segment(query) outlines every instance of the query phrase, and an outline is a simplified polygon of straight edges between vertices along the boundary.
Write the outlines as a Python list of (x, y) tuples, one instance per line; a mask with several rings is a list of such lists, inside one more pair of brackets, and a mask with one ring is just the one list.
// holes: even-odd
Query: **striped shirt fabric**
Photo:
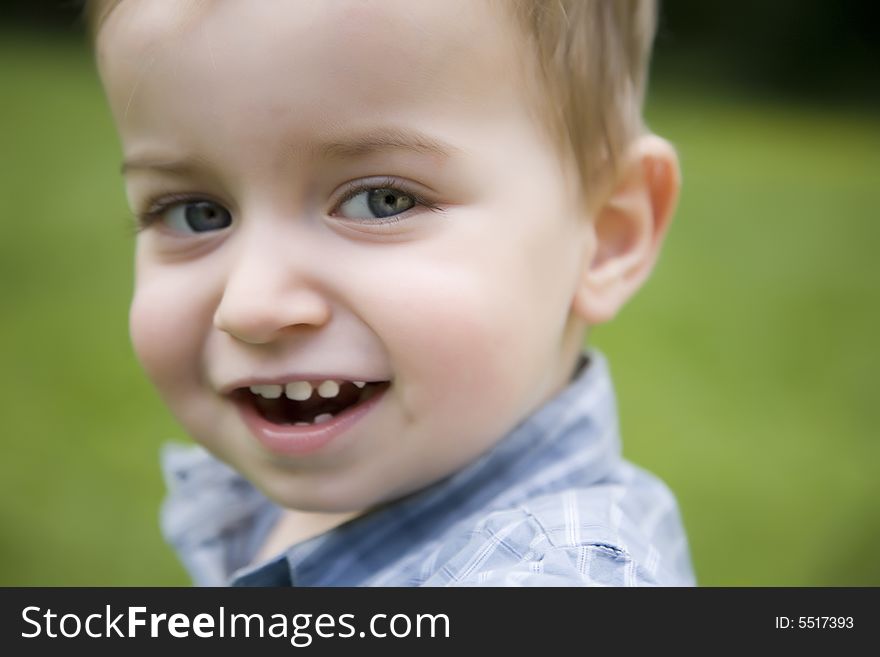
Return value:
[(163, 466), (169, 489), (162, 511), (162, 530), (198, 586), (688, 586), (696, 584), (686, 537), (675, 498), (662, 481), (621, 457), (616, 406), (606, 359), (597, 350), (586, 351), (573, 381), (477, 460), (438, 483), (300, 543), (261, 563), (251, 563), (281, 511), (240, 475), (199, 447), (168, 445), (163, 451)]

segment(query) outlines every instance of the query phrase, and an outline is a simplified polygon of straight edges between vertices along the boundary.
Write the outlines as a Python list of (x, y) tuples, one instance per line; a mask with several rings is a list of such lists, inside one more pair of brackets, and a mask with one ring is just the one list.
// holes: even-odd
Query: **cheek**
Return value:
[(187, 288), (178, 281), (166, 281), (160, 276), (150, 280), (139, 279), (130, 307), (129, 318), (130, 337), (138, 359), (166, 407), (184, 428), (189, 436), (227, 460), (233, 457), (224, 454), (224, 447), (219, 437), (223, 435), (224, 414), (218, 412), (217, 399), (210, 391), (204, 368), (205, 338), (211, 326), (212, 314), (199, 295), (182, 293)]
[(163, 397), (176, 396), (196, 379), (198, 371), (199, 343), (198, 318), (193, 315), (193, 302), (175, 288), (164, 285), (160, 279), (137, 283), (129, 314), (129, 329), (133, 347), (142, 366)]
[(394, 284), (385, 286), (382, 300), (375, 299), (370, 306), (385, 308), (381, 335), (394, 361), (393, 368), (408, 379), (402, 389), (406, 407), (413, 409), (413, 418), (455, 417), (459, 422), (491, 429), (507, 429), (511, 422), (545, 396), (557, 367), (576, 277), (576, 235), (560, 223), (539, 231), (523, 220), (520, 230), (509, 229), (505, 234), (474, 234), (452, 248), (411, 255), (402, 275), (385, 274)]
[(498, 269), (496, 259), (471, 258), (467, 262), (432, 264), (425, 258), (413, 263), (406, 276), (399, 276), (381, 299), (370, 305), (384, 308), (379, 332), (393, 361), (392, 366), (405, 385), (401, 387), (405, 408), (411, 409), (413, 421), (434, 421), (441, 417), (446, 425), (453, 421), (474, 426), (500, 422), (522, 404), (535, 359), (534, 336), (525, 332), (518, 319), (529, 305), (511, 289), (518, 283), (509, 279), (510, 271)]

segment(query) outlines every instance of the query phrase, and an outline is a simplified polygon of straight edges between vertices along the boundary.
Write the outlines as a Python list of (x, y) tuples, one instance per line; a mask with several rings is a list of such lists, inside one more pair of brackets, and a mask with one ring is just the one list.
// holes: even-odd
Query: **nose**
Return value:
[(215, 327), (241, 341), (253, 344), (264, 344), (295, 327), (320, 327), (329, 322), (332, 313), (330, 301), (320, 286), (315, 260), (302, 257), (302, 245), (295, 249), (286, 248), (286, 240), (275, 240), (242, 244), (230, 262), (221, 299), (215, 311), (213, 321)]

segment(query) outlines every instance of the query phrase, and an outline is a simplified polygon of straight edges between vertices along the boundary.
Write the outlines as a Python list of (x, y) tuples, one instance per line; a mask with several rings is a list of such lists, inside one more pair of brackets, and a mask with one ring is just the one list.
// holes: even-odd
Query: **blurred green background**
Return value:
[[(650, 126), (678, 146), (684, 174), (683, 196), (665, 251), (652, 280), (613, 324), (595, 330), (595, 343), (608, 354), (618, 390), (626, 456), (665, 478), (680, 500), (699, 581), (702, 585), (880, 585), (880, 525), (879, 358), (880, 126), (874, 10), (869, 3), (748, 2), (731, 5), (673, 0), (665, 4), (647, 113)], [(0, 585), (176, 585), (189, 581), (158, 533), (157, 514), (163, 491), (156, 454), (162, 441), (184, 438), (140, 371), (128, 342), (126, 313), (132, 281), (132, 237), (118, 169), (119, 151), (107, 109), (71, 2), (8, 2), (0, 15), (0, 281), (3, 312), (0, 328), (0, 390), (4, 420), (0, 483)]]

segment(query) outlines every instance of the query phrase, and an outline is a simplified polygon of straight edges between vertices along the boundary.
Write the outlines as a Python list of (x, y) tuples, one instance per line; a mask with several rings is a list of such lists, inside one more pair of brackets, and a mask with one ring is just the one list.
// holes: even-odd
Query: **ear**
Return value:
[(594, 214), (584, 264), (574, 302), (573, 311), (589, 325), (603, 323), (613, 318), (628, 299), (639, 289), (650, 273), (657, 258), (674, 211), (680, 185), (680, 174), (676, 152), (668, 142), (654, 135), (646, 135), (637, 139), (628, 150), (610, 190)]

